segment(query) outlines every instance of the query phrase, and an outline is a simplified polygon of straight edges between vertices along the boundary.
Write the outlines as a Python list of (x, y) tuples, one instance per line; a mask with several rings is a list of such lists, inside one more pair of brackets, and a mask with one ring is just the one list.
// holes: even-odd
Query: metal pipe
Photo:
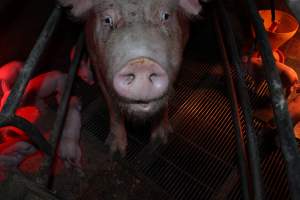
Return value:
[(272, 22), (275, 22), (275, 17), (276, 19), (275, 12), (275, 0), (270, 0), (270, 3), (271, 7), (270, 5), (271, 9), (271, 18)]
[(245, 75), (241, 67), (241, 61), (237, 45), (231, 24), (230, 24), (228, 15), (224, 7), (223, 2), (219, 0), (218, 3), (219, 12), (221, 15), (224, 33), (226, 33), (226, 38), (228, 43), (228, 47), (230, 54), (232, 58), (233, 65), (237, 73), (237, 88), (238, 94), (240, 98), (240, 102), (241, 106), (244, 116), (246, 131), (247, 141), (248, 139), (247, 145), (251, 175), (252, 179), (253, 191), (253, 195), (256, 200), (264, 199), (262, 181), (260, 169), (260, 161), (258, 147), (257, 143), (257, 139), (253, 128), (252, 121), (251, 105), (249, 95), (247, 91), (247, 87), (244, 79)]
[(63, 127), (64, 122), (68, 107), (68, 105), (73, 85), (78, 67), (80, 61), (84, 43), (84, 35), (85, 34), (81, 33), (77, 42), (76, 47), (75, 57), (71, 65), (67, 79), (65, 88), (62, 97), (57, 113), (55, 123), (52, 131), (50, 137), (50, 143), (53, 148), (52, 150), (53, 150), (52, 154), (53, 156), (45, 158), (44, 162), (42, 164), (40, 171), (40, 175), (41, 175), (37, 181), (48, 187), (50, 183), (49, 182), (52, 170), (51, 169), (55, 159), (55, 155), (57, 147), (58, 147), (61, 134)]
[(222, 57), (223, 55), (224, 69), (226, 74), (227, 88), (231, 105), (231, 111), (236, 137), (238, 159), (240, 171), (240, 176), (242, 188), (242, 192), (243, 198), (244, 200), (248, 200), (250, 199), (249, 182), (250, 177), (248, 176), (250, 175), (248, 167), (248, 162), (245, 143), (243, 138), (242, 131), (241, 119), (239, 113), (237, 95), (236, 97), (234, 82), (232, 78), (230, 67), (230, 64), (228, 60), (228, 56), (226, 52), (224, 41), (220, 28), (220, 25), (217, 18), (216, 13), (215, 14), (215, 24), (217, 35), (218, 36), (221, 49)]
[(6, 116), (12, 116), (15, 112), (21, 100), (25, 89), (32, 75), (34, 69), (50, 38), (53, 33), (55, 28), (57, 25), (60, 18), (62, 12), (60, 7), (58, 6), (57, 6), (52, 13), (44, 28), (37, 41), (28, 58), (25, 63), (25, 64), (20, 73), (13, 88), (12, 89), (10, 94), (6, 102), (3, 107), (2, 114)]
[(300, 200), (300, 160), (298, 147), (294, 137), (293, 132), (292, 123), (288, 111), (287, 104), (282, 91), (282, 85), (277, 68), (276, 67), (273, 55), (272, 50), (268, 41), (267, 33), (266, 33), (260, 16), (257, 11), (257, 9), (254, 0), (246, 0), (247, 4), (249, 8), (254, 27), (256, 34), (257, 41), (262, 57), (265, 68), (266, 77), (268, 85), (270, 90), (272, 101), (276, 124), (278, 129), (282, 152), (287, 164), (288, 180), (292, 199), (296, 200)]
[(8, 117), (1, 114), (0, 115), (0, 127), (11, 126), (13, 126), (23, 131), (28, 135), (30, 140), (40, 149), (48, 155), (50, 156), (52, 155), (51, 148), (50, 144), (47, 141), (42, 135), (40, 131), (32, 124), (28, 121), (23, 118), (16, 116)]
[(297, 19), (299, 23), (300, 21), (300, 4), (299, 0), (285, 0), (288, 6), (295, 16)]

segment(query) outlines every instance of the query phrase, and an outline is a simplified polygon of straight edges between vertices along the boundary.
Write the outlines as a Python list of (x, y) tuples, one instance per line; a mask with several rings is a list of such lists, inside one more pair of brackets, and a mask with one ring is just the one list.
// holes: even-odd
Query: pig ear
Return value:
[(200, 3), (199, 4), (199, 0), (179, 0), (179, 5), (187, 14), (194, 15), (198, 15), (202, 9), (202, 7)]
[(90, 59), (86, 57), (87, 58), (83, 58), (80, 64), (80, 66), (78, 70), (77, 75), (84, 81), (88, 84), (91, 85), (93, 85), (95, 81), (94, 80), (93, 73), (91, 67)]
[(61, 5), (64, 6), (69, 7), (71, 8), (71, 12), (73, 16), (77, 17), (81, 17), (85, 15), (93, 6), (94, 5), (96, 0), (58, 0)]

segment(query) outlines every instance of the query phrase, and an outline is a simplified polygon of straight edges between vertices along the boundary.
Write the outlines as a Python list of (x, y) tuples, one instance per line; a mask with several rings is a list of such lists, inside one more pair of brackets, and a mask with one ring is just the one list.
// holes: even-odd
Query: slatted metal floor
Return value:
[[(175, 95), (170, 103), (169, 115), (175, 132), (169, 136), (169, 142), (165, 145), (160, 145), (155, 148), (148, 144), (149, 140), (149, 133), (148, 129), (129, 130), (129, 141), (128, 154), (124, 160), (131, 167), (156, 184), (167, 193), (168, 198), (175, 199), (212, 199), (218, 197), (218, 193), (224, 185), (232, 185), (232, 190), (227, 190), (228, 194), (221, 194), (228, 199), (241, 199), (239, 179), (229, 179), (237, 170), (235, 139), (230, 107), (230, 103), (227, 97), (225, 85), (221, 76), (214, 76), (214, 71), (219, 69), (219, 64), (205, 64), (191, 61), (184, 64), (182, 72), (176, 87)], [(289, 199), (287, 185), (287, 181), (285, 177), (285, 165), (278, 149), (269, 154), (262, 160), (261, 165), (266, 192), (267, 199)], [(108, 120), (108, 115), (102, 100), (100, 98), (89, 105), (84, 113), (84, 129), (101, 140), (104, 141), (109, 131)], [(253, 105), (260, 100), (259, 96), (266, 93), (267, 88), (263, 84), (256, 94), (251, 96)], [(261, 129), (263, 124), (256, 119), (254, 124), (257, 130)]]
[[(146, 126), (135, 129), (128, 125), (129, 143), (127, 156), (121, 161), (140, 174), (144, 178), (152, 182), (164, 191), (162, 199), (194, 200), (205, 199), (242, 199), (238, 174), (236, 147), (236, 142), (231, 114), (231, 109), (226, 87), (225, 78), (222, 72), (221, 59), (216, 38), (212, 36), (214, 29), (209, 21), (192, 26), (192, 39), (189, 45), (175, 88), (175, 93), (169, 104), (169, 114), (174, 133), (170, 134), (168, 144), (155, 146), (149, 145), (149, 131)], [(266, 199), (290, 199), (288, 190), (285, 166), (280, 150), (273, 147), (273, 150), (263, 155), (261, 162), (261, 166)], [(95, 96), (96, 92), (88, 92), (94, 95), (91, 99), (97, 99), (86, 105), (83, 114), (83, 127), (86, 132), (104, 142), (109, 132), (109, 119), (103, 98)], [(248, 75), (247, 82), (252, 108), (258, 108), (268, 101), (268, 88), (265, 82), (258, 84)], [(256, 118), (253, 123), (257, 134), (260, 135), (265, 123)], [(237, 76), (233, 70), (233, 79)], [(243, 116), (241, 114), (242, 124), (244, 126)]]

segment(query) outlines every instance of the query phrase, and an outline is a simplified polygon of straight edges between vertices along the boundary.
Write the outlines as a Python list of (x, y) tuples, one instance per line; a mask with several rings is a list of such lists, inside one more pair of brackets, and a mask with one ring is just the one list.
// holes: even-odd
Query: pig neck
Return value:
[(182, 37), (183, 45), (181, 46), (185, 47), (188, 41), (189, 37), (190, 30), (190, 26), (187, 16), (183, 15), (185, 14), (181, 12), (178, 12), (177, 14), (180, 27), (182, 27), (182, 33), (183, 31)]

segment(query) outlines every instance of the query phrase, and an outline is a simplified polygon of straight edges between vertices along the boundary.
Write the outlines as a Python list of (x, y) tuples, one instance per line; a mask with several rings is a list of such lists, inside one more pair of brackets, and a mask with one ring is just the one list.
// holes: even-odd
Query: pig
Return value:
[[(59, 153), (60, 157), (64, 160), (67, 167), (71, 166), (80, 167), (81, 153), (79, 144), (81, 125), (81, 102), (78, 96), (70, 96), (69, 106), (60, 142), (59, 149)], [(67, 79), (67, 74), (57, 71), (50, 71), (33, 78), (28, 84), (24, 93), (23, 102), (27, 99), (34, 99), (34, 103), (42, 112), (46, 112), (45, 107), (44, 99), (51, 95), (56, 94), (56, 98), (58, 105), (61, 100), (62, 95), (64, 90)]]
[[(80, 136), (81, 123), (80, 106), (80, 102), (77, 96), (72, 96), (70, 100), (68, 112), (66, 117), (65, 124), (60, 141), (58, 152), (60, 157), (64, 162), (65, 166), (68, 168), (70, 167), (81, 168), (81, 149), (79, 144)], [(23, 139), (12, 144), (10, 144), (0, 152), (0, 166), (9, 167), (17, 167), (27, 156), (33, 154), (38, 150), (30, 143), (29, 143), (27, 138), (23, 138)], [(21, 135), (17, 129), (12, 127), (6, 127), (1, 129), (1, 134), (5, 135), (8, 132), (13, 132)], [(21, 115), (22, 117), (27, 118)]]
[[(2, 167), (6, 168), (10, 168), (15, 167), (27, 156), (35, 152), (36, 149), (31, 143), (27, 142), (28, 138), (24, 132), (14, 127), (2, 127), (0, 130), (3, 141), (0, 148), (0, 171)], [(41, 114), (39, 110), (36, 106), (27, 106), (16, 109), (16, 115), (25, 119), (33, 124), (35, 124)], [(13, 133), (14, 137), (11, 136)]]
[[(66, 117), (58, 152), (60, 156), (64, 161), (67, 167), (73, 166), (76, 167), (81, 167), (80, 160), (81, 162), (81, 150), (79, 144), (81, 124), (81, 117), (80, 113), (81, 109), (81, 103), (79, 97), (75, 96), (71, 96), (69, 103), (69, 108)], [(30, 80), (26, 88), (23, 96), (21, 105), (25, 106), (33, 103), (38, 108), (40, 112), (45, 112), (45, 106), (44, 99), (51, 95), (56, 94), (57, 103), (59, 103), (64, 90), (67, 78), (67, 74), (57, 71), (51, 71), (37, 76)], [(36, 151), (33, 145), (25, 141), (15, 143), (0, 153), (0, 165), (16, 166), (28, 155)], [(12, 61), (0, 68), (0, 75), (3, 83), (11, 83), (9, 84), (4, 84), (10, 86), (5, 88), (1, 101), (1, 109), (9, 95), (11, 87), (23, 65), (23, 62)], [(86, 59), (82, 59), (78, 71), (78, 76), (89, 84), (93, 84), (94, 80), (89, 66), (89, 61)], [(17, 131), (10, 127), (3, 130), (1, 134), (8, 131)], [(33, 123), (37, 120), (31, 120)], [(73, 59), (71, 54), (71, 60)]]
[(3, 65), (0, 69), (0, 83), (1, 83), (0, 87), (1, 91), (0, 90), (1, 96), (0, 107), (1, 111), (3, 106), (6, 100), (15, 81), (18, 76), (21, 69), (23, 65), (23, 63), (19, 61), (12, 61)]
[(292, 120), (292, 121), (294, 125), (300, 122), (300, 83), (298, 80), (291, 88), (291, 92), (287, 100), (288, 104), (288, 111)]
[(168, 101), (172, 95), (173, 86), (180, 68), (183, 52), (188, 39), (189, 31), (189, 27), (188, 20), (198, 15), (203, 9), (203, 5), (204, 1), (192, 0), (59, 0), (62, 5), (71, 7), (71, 14), (76, 17), (85, 21), (85, 30), (87, 49), (98, 80), (99, 85), (105, 98), (110, 115), (110, 132), (106, 141), (110, 148), (112, 154), (118, 153), (125, 157), (127, 149), (127, 136), (124, 121), (145, 121), (148, 119), (160, 119), (152, 125), (151, 135), (151, 141), (157, 141), (167, 142), (167, 135), (172, 129), (168, 117)]
[[(299, 78), (297, 72), (291, 67), (286, 65), (282, 62), (280, 62), (278, 56), (277, 57), (274, 53), (275, 64), (280, 74), (283, 86), (286, 92), (286, 96), (289, 96), (292, 86), (298, 82)], [(263, 76), (263, 71), (264, 65), (261, 57), (259, 56), (253, 56), (249, 57), (247, 56), (243, 56), (242, 59), (243, 62), (247, 71), (248, 72), (254, 77), (257, 82), (259, 82), (263, 80), (264, 74)]]

